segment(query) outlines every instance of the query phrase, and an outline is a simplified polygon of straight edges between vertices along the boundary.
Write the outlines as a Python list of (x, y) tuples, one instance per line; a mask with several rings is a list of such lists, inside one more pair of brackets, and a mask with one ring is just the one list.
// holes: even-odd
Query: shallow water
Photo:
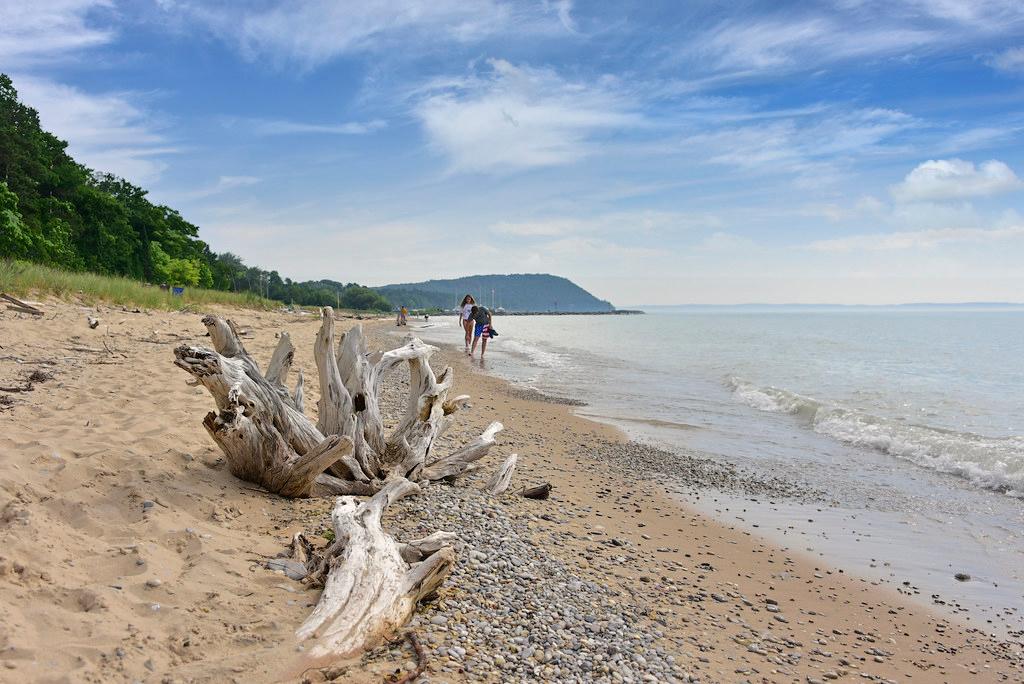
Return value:
[[(663, 311), (642, 316), (500, 317), (494, 323), (500, 334), (488, 347), (487, 369), (542, 392), (588, 401), (579, 413), (614, 423), (643, 441), (698, 449), (745, 467), (801, 481), (826, 492), (831, 506), (820, 513), (794, 504), (701, 498), (700, 505), (720, 517), (749, 526), (800, 549), (809, 548), (867, 576), (919, 587), (920, 596), (960, 601), (972, 619), (1003, 633), (1024, 627), (1024, 390), (1024, 310), (939, 310), (747, 311), (725, 309)], [(428, 341), (462, 344), (455, 318), (438, 318), (415, 332)], [(954, 572), (971, 573), (971, 582), (955, 582)]]

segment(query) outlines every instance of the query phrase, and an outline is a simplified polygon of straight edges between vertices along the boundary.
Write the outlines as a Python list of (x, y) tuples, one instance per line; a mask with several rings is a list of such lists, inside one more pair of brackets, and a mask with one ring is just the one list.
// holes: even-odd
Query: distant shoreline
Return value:
[[(571, 316), (582, 315), (586, 316), (601, 315), (641, 315), (646, 312), (636, 309), (621, 309), (623, 310), (603, 311), (593, 311), (589, 312), (581, 311), (577, 312), (573, 311), (516, 311), (492, 312), (496, 315), (501, 316)], [(456, 312), (448, 312), (439, 315), (459, 316)]]

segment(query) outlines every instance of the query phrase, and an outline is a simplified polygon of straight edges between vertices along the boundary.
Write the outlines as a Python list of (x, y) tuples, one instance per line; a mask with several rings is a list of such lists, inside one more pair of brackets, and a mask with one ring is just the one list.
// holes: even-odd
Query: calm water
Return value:
[[(1024, 310), (900, 310), (836, 311), (667, 311), (638, 316), (498, 317), (494, 323), (500, 334), (488, 351), (487, 368), (515, 382), (557, 395), (579, 397), (590, 404), (579, 412), (617, 424), (641, 440), (702, 450), (745, 467), (799, 480), (825, 491), (834, 505), (821, 511), (797, 505), (703, 497), (699, 504), (720, 517), (757, 527), (760, 534), (775, 534), (794, 547), (827, 555), (831, 562), (851, 564), (864, 574), (891, 582), (911, 581), (927, 599), (933, 592), (970, 610), (970, 620), (1003, 632), (1021, 630), (1024, 607), (1024, 329)], [(442, 318), (415, 332), (428, 341), (462, 345), (454, 318)], [(960, 570), (972, 574), (972, 582), (956, 583), (951, 576)]]

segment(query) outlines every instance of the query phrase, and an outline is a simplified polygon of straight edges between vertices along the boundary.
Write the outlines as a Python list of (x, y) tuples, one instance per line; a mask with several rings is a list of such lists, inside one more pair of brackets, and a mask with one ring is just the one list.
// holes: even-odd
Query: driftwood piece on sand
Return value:
[[(288, 388), (288, 377), (294, 357), (294, 345), (283, 332), (264, 374), (245, 348), (234, 324), (211, 315), (203, 318), (214, 350), (183, 344), (174, 349), (175, 363), (211, 393), (217, 408), (202, 423), (224, 453), (231, 473), (287, 497), (338, 495), (332, 514), (335, 540), (323, 553), (314, 553), (301, 536), (292, 541), (292, 561), (273, 560), (269, 564), (324, 589), (318, 605), (296, 635), (309, 643), (306, 653), (316, 659), (350, 656), (393, 633), (409, 618), (417, 602), (437, 588), (453, 567), (455, 534), (440, 532), (402, 544), (383, 531), (380, 520), (389, 503), (421, 490), (417, 482), (450, 481), (472, 470), (495, 443), (503, 424), (495, 421), (472, 443), (441, 456), (433, 451), (437, 439), (452, 424), (455, 414), (467, 405), (468, 396), (448, 397), (454, 377), (450, 367), (436, 375), (428, 362), (437, 349), (416, 339), (383, 354), (369, 354), (360, 325), (336, 338), (333, 309), (321, 309), (321, 326), (313, 346), (320, 387), (317, 424), (304, 414), (304, 379), (300, 370), (294, 390)], [(388, 374), (404, 362), (410, 369), (410, 387), (404, 414), (390, 434), (385, 433), (379, 398)], [(505, 488), (515, 462), (514, 456), (502, 468), (504, 475), (494, 487)], [(354, 496), (373, 497), (360, 504)]]
[(43, 311), (32, 303), (25, 302), (5, 293), (0, 293), (0, 298), (8, 302), (8, 309), (21, 313), (26, 313), (39, 316), (45, 315)]
[(327, 561), (331, 567), (318, 606), (296, 633), (300, 641), (308, 641), (307, 651), (312, 659), (352, 656), (372, 646), (401, 627), (411, 615), (418, 601), (434, 592), (454, 566), (455, 552), (451, 546), (421, 547), (427, 552), (420, 560), (410, 563), (403, 557), (401, 545), (381, 528), (381, 517), (388, 505), (398, 499), (419, 491), (418, 485), (404, 478), (392, 480), (368, 501), (359, 504), (353, 497), (340, 497), (333, 508), (332, 519), (336, 540), (328, 551)]
[(526, 498), (544, 500), (549, 498), (552, 487), (551, 483), (543, 483), (543, 484), (531, 487), (525, 488), (522, 491), (522, 496)]
[(512, 454), (494, 473), (485, 485), (484, 490), (493, 496), (497, 496), (507, 490), (510, 484), (513, 473), (517, 463), (517, 454)]
[[(446, 455), (434, 456), (433, 443), (451, 423), (453, 414), (465, 405), (468, 397), (447, 398), (453, 374), (449, 367), (436, 376), (428, 361), (437, 349), (416, 339), (399, 348), (388, 352), (372, 363), (359, 325), (335, 342), (333, 310), (326, 306), (314, 349), (320, 384), (319, 421), (315, 425), (303, 412), (302, 374), (293, 392), (286, 385), (295, 350), (287, 333), (282, 333), (265, 375), (246, 350), (231, 321), (209, 316), (203, 318), (215, 350), (183, 344), (175, 349), (175, 364), (188, 372), (213, 395), (218, 411), (207, 415), (203, 425), (227, 456), (231, 473), (286, 496), (335, 495), (371, 495), (390, 479), (439, 480), (463, 475), (469, 465), (489, 452), (502, 425), (496, 422), (471, 444)], [(391, 434), (386, 436), (378, 402), (385, 375), (403, 362), (409, 364), (411, 379), (405, 414)]]

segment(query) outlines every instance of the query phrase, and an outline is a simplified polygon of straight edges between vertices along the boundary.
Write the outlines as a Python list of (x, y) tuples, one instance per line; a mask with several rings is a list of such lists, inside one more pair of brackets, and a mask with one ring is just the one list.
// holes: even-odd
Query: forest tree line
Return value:
[(230, 291), (250, 291), (282, 302), (319, 306), (329, 305), (362, 310), (390, 310), (391, 303), (376, 291), (354, 283), (344, 284), (328, 280), (295, 282), (274, 272), (246, 265), (241, 258), (229, 252), (215, 254), (199, 236), (199, 228), (182, 217), (176, 209), (150, 202), (146, 191), (122, 178), (92, 170), (74, 160), (66, 151), (67, 143), (41, 128), (37, 111), (19, 101), (12, 79), (0, 73), (0, 258), (25, 260), (66, 269), (125, 276), (157, 285), (191, 286)]

